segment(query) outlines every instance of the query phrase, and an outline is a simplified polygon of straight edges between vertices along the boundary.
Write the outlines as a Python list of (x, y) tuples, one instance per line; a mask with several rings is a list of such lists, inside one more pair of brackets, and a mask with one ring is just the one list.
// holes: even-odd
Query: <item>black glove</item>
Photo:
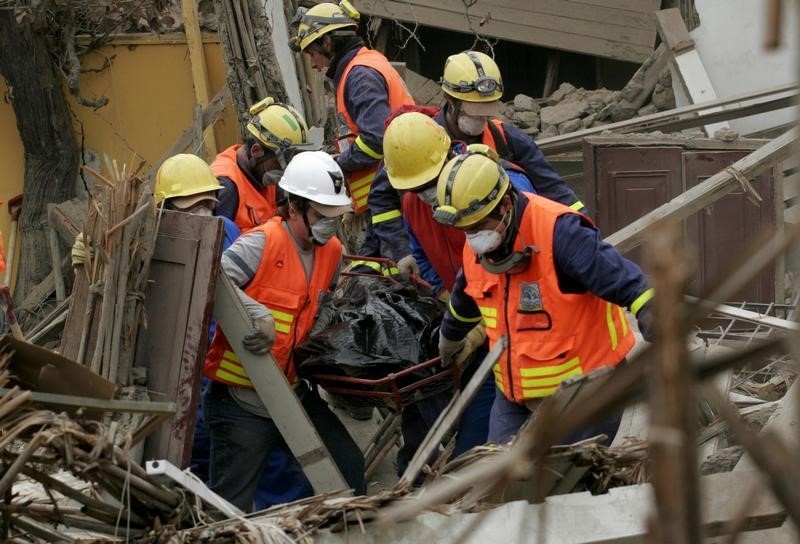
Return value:
[(649, 342), (653, 342), (656, 336), (655, 323), (655, 318), (652, 301), (648, 301), (645, 305), (641, 307), (636, 315), (639, 330), (645, 340)]

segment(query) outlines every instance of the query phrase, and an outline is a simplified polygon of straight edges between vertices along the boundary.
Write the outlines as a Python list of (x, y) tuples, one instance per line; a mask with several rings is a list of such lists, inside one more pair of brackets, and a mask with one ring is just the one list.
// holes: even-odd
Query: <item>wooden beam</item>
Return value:
[(351, 488), (346, 482), (285, 376), (270, 354), (257, 356), (241, 347), (244, 336), (252, 331), (252, 322), (240, 299), (232, 282), (224, 272), (220, 271), (217, 281), (214, 312), (219, 325), (225, 332), (226, 337), (244, 368), (256, 391), (284, 439), (306, 474), (316, 493), (346, 489)]
[(699, 300), (695, 297), (687, 296), (688, 301), (694, 303), (700, 303), (701, 307), (706, 309), (710, 312), (741, 321), (764, 326), (786, 332), (795, 332), (800, 331), (800, 323), (758, 313), (727, 305), (718, 305), (712, 302)]
[(623, 253), (640, 244), (647, 230), (654, 224), (663, 219), (682, 220), (721, 198), (740, 185), (735, 172), (747, 179), (755, 176), (789, 156), (800, 134), (800, 130), (795, 128), (739, 160), (728, 168), (716, 174), (606, 238), (606, 242), (615, 246)]
[(547, 98), (555, 90), (559, 71), (561, 52), (555, 50), (548, 53), (545, 79), (542, 94), (542, 98)]
[[(208, 105), (210, 97), (208, 78), (198, 14), (198, 6), (196, 0), (182, 0), (182, 7), (190, 60), (196, 103), (203, 107)], [(205, 132), (205, 141), (207, 153), (206, 159), (214, 157), (217, 152), (217, 145), (212, 125)]]
[[(667, 49), (672, 67), (677, 75), (686, 96), (691, 103), (697, 104), (716, 100), (717, 96), (710, 79), (704, 67), (701, 59), (678, 8), (655, 11), (659, 35)], [(731, 128), (727, 122), (721, 122), (706, 125), (704, 129), (709, 136), (713, 136), (716, 131), (722, 128)], [(709, 112), (721, 111), (720, 106), (703, 112)]]
[[(537, 144), (547, 156), (573, 151), (580, 150), (584, 138), (608, 131), (619, 133), (650, 132), (658, 130), (671, 131), (698, 126), (705, 122), (740, 118), (796, 105), (799, 85), (792, 83), (755, 92), (742, 94), (704, 104), (695, 104), (611, 124), (598, 126), (569, 134), (538, 140)], [(697, 115), (702, 110), (706, 110), (715, 106), (728, 106), (725, 110)]]
[(649, 375), (651, 411), (650, 456), (657, 515), (653, 524), (653, 541), (665, 544), (680, 542), (700, 544), (700, 519), (696, 453), (695, 404), (687, 343), (687, 331), (684, 326), (683, 294), (691, 274), (679, 222), (674, 219), (660, 224), (654, 231), (647, 255), (656, 292), (655, 309), (655, 321), (659, 341), (654, 346), (659, 353)]

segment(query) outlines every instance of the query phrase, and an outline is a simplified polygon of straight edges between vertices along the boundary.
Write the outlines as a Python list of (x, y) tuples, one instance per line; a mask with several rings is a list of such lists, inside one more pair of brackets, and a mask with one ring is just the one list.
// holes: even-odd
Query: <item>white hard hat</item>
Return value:
[(322, 151), (309, 151), (299, 153), (293, 157), (287, 166), (279, 183), (279, 187), (287, 193), (308, 199), (319, 213), (327, 217), (336, 217), (352, 211), (352, 202), (345, 185), (344, 176), (340, 167), (330, 155)]

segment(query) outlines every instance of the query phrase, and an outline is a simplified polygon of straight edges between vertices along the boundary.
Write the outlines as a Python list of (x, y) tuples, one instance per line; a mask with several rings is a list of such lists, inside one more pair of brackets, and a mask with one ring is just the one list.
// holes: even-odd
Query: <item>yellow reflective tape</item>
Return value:
[(392, 220), (401, 217), (401, 211), (396, 209), (392, 210), (378, 214), (372, 216), (371, 221), (373, 225)]
[(383, 158), (383, 155), (375, 151), (368, 146), (363, 140), (360, 135), (355, 139), (355, 143), (359, 149), (372, 158), (379, 160)]
[(497, 328), (497, 320), (494, 318), (489, 318), (485, 317), (484, 316), (483, 321), (486, 327), (493, 328)]
[(374, 179), (376, 174), (375, 172), (370, 172), (370, 173), (361, 178), (355, 179), (351, 179), (349, 182), (349, 186), (352, 192), (365, 186), (369, 186)]
[(544, 377), (558, 375), (568, 371), (580, 365), (580, 361), (579, 357), (575, 357), (567, 361), (558, 365), (553, 365), (544, 367), (526, 368), (520, 369), (520, 375), (524, 378)]
[(583, 374), (582, 367), (578, 366), (567, 372), (556, 376), (541, 378), (522, 379), (522, 388), (536, 388), (548, 386), (557, 386), (566, 379)]
[(233, 351), (227, 351), (227, 350), (223, 352), (223, 359), (227, 359), (231, 361), (237, 362), (238, 360), (237, 356), (236, 355)]
[(480, 322), (483, 318), (482, 316), (474, 317), (471, 318), (460, 316), (456, 311), (452, 305), (452, 301), (448, 302), (448, 307), (450, 312), (457, 320), (468, 323), (476, 323)]
[(497, 308), (491, 307), (481, 307), (483, 306), (479, 307), (482, 315), (486, 317), (497, 317)]
[(559, 386), (558, 385), (550, 387), (545, 388), (529, 389), (523, 389), (523, 398), (526, 399), (547, 397), (553, 395), (557, 391)]
[(609, 332), (611, 347), (612, 350), (616, 349), (618, 342), (617, 333), (616, 328), (613, 322), (612, 311), (612, 304), (608, 302), (606, 304), (606, 317), (607, 325)]
[(269, 308), (269, 311), (275, 319), (291, 324), (295, 317), (291, 314), (277, 310)]
[(276, 320), (275, 325), (275, 330), (282, 333), (289, 334), (291, 331), (291, 326), (284, 323), (278, 322)]
[(380, 263), (372, 261), (360, 260), (351, 260), (350, 270), (358, 266), (366, 266), (385, 276), (398, 275), (399, 271), (397, 267), (392, 266), (390, 267), (386, 267)]
[(630, 308), (631, 313), (636, 316), (641, 308), (649, 301), (653, 298), (654, 294), (654, 288), (649, 288), (635, 299)]
[(216, 377), (220, 378), (232, 383), (243, 386), (251, 386), (252, 382), (247, 378), (243, 378), (231, 373), (224, 371), (226, 370), (218, 369), (216, 373)]
[(355, 200), (365, 200), (369, 193), (371, 187), (372, 186), (368, 185), (364, 187), (356, 190), (351, 190), (352, 195)]
[(220, 362), (219, 368), (221, 368), (234, 373), (238, 375), (243, 377), (247, 377), (246, 369), (239, 364), (235, 361), (228, 360), (223, 358)]
[(627, 317), (624, 310), (621, 307), (617, 306), (617, 308), (620, 318), (622, 326), (622, 336), (626, 336), (628, 333), (628, 328)]
[(569, 208), (573, 210), (578, 211), (585, 207), (583, 203), (580, 201), (576, 201), (575, 203), (569, 206)]
[(501, 392), (505, 393), (505, 389), (503, 384), (500, 382), (496, 382), (496, 386)]

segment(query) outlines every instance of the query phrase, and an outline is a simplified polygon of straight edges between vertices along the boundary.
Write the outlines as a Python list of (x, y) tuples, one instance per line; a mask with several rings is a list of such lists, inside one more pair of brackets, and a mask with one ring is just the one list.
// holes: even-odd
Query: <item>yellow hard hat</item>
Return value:
[(435, 179), (441, 170), (447, 158), (450, 147), (450, 139), (445, 129), (429, 116), (419, 112), (410, 112), (399, 115), (391, 121), (385, 132), (383, 142), (384, 162), (390, 183), (397, 190), (408, 190), (417, 188)]
[(272, 97), (268, 97), (250, 107), (249, 112), (252, 117), (246, 126), (248, 132), (269, 149), (275, 151), (308, 144), (308, 128), (306, 122), (300, 113), (291, 106), (278, 103)]
[(452, 159), (446, 164), (438, 178), (437, 195), (440, 206), (434, 211), (434, 217), (439, 223), (460, 228), (467, 228), (479, 222), (498, 206), (510, 183), (508, 175), (496, 160), (488, 155), (473, 150)]
[(214, 175), (209, 165), (201, 158), (192, 154), (177, 154), (165, 160), (157, 171), (154, 194), (157, 203), (166, 199), (180, 197), (186, 197), (219, 190), (222, 186)]
[(462, 101), (470, 103), (481, 103), (498, 101), (502, 97), (503, 91), (502, 77), (499, 68), (493, 59), (484, 53), (472, 51), (466, 51), (448, 57), (445, 63), (443, 76), (440, 81), (443, 91), (447, 94)]
[(352, 33), (357, 28), (360, 14), (347, 0), (342, 0), (338, 5), (333, 3), (320, 3), (309, 9), (299, 8), (291, 24), (298, 26), (297, 35), (290, 40), (290, 46), (296, 51), (303, 51), (312, 43), (322, 36), (333, 31), (349, 27), (353, 27)]

